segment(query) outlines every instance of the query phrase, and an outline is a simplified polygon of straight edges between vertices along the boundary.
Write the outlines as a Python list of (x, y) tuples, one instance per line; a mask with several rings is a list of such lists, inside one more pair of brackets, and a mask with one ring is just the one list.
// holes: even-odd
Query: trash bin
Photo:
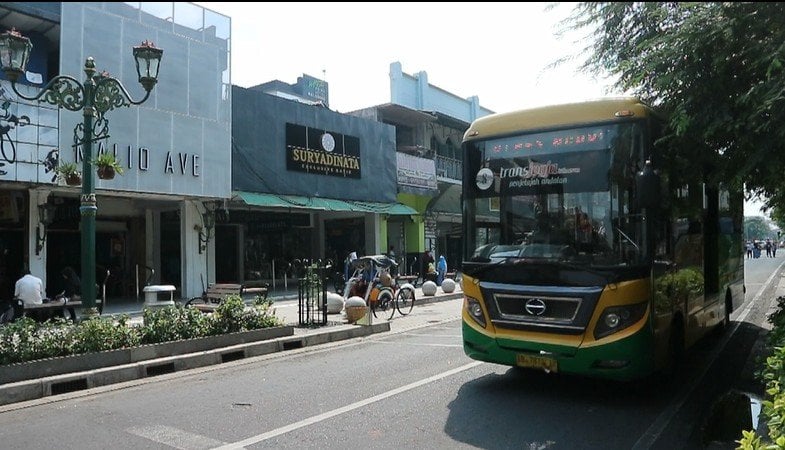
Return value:
[(144, 287), (143, 290), (145, 300), (143, 305), (146, 307), (174, 306), (173, 294), (176, 289), (174, 285), (150, 285)]

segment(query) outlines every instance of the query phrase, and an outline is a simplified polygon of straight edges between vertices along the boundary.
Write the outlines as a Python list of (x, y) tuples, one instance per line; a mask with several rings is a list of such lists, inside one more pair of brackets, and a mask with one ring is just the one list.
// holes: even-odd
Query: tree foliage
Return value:
[(785, 231), (785, 208), (778, 207), (771, 210), (770, 215), (771, 219), (779, 230)]
[(764, 239), (772, 237), (773, 232), (767, 220), (762, 216), (746, 216), (744, 219), (744, 236), (745, 240), (753, 240)]
[(751, 195), (760, 195), (767, 199), (766, 206), (785, 205), (785, 193), (780, 188), (785, 170), (785, 95), (785, 3), (642, 2), (594, 3), (586, 2), (577, 4), (567, 28), (591, 31), (582, 67), (585, 71), (611, 76), (618, 90), (632, 94), (664, 112), (669, 120), (668, 144), (681, 158), (701, 162), (712, 169), (710, 181), (731, 182), (738, 187), (743, 183)]

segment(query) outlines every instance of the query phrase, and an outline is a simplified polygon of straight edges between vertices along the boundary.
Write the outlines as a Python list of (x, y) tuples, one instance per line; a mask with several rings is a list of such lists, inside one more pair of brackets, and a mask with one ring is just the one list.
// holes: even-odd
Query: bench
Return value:
[(456, 272), (446, 272), (444, 278), (447, 279), (451, 279), (455, 281), (457, 281), (456, 278)]
[(419, 279), (419, 275), (400, 275), (396, 277), (396, 281), (398, 285), (403, 285), (401, 284), (409, 283), (415, 286), (418, 279)]
[[(73, 322), (77, 322), (76, 309), (82, 307), (82, 300), (73, 300), (69, 301), (59, 300), (54, 300), (40, 304), (27, 304), (17, 299), (17, 308), (14, 308), (22, 318), (28, 316), (41, 321), (54, 317), (63, 317), (70, 318)], [(103, 305), (101, 299), (96, 299), (96, 305), (100, 315)]]
[(244, 295), (251, 295), (260, 296), (265, 300), (269, 289), (265, 286), (255, 286), (247, 287), (241, 284), (227, 283), (216, 283), (208, 286), (207, 290), (200, 296), (192, 298), (186, 302), (185, 306), (195, 308), (205, 313), (214, 312), (221, 303), (229, 296), (237, 295), (241, 297)]
[(269, 285), (267, 283), (256, 281), (250, 281), (243, 284), (242, 293), (243, 296), (247, 295), (251, 295), (255, 297), (261, 297), (263, 300), (267, 298)]

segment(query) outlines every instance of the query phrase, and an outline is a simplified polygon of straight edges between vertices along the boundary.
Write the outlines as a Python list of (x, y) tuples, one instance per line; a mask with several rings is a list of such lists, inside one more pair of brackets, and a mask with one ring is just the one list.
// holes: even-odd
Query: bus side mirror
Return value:
[(661, 202), (661, 177), (653, 168), (651, 161), (647, 160), (645, 164), (644, 169), (636, 174), (636, 180), (637, 202), (639, 209), (655, 209)]

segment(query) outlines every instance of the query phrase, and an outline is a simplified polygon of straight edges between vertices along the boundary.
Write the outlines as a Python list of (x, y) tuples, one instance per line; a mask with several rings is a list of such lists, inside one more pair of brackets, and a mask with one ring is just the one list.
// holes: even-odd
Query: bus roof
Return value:
[(480, 118), (474, 121), (464, 135), (464, 141), (468, 141), (531, 131), (537, 131), (574, 125), (579, 126), (590, 123), (628, 120), (632, 117), (642, 118), (657, 115), (650, 107), (634, 97), (623, 97), (594, 100), (577, 103), (553, 105), (504, 113), (498, 113)]

